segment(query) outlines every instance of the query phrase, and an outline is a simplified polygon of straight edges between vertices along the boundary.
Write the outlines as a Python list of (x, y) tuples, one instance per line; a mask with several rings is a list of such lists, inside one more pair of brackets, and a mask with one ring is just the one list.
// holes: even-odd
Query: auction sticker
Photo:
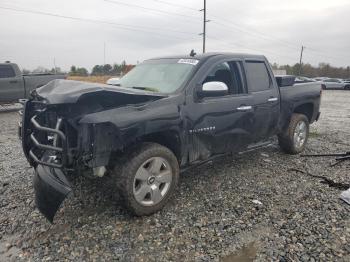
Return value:
[(192, 59), (181, 59), (177, 62), (183, 64), (197, 65), (199, 61), (200, 60)]

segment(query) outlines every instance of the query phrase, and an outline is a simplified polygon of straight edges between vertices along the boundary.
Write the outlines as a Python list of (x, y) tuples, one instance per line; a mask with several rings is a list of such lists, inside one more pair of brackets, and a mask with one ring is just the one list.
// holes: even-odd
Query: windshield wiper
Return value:
[(135, 89), (141, 90), (155, 92), (159, 92), (159, 90), (155, 88), (149, 87), (141, 87), (135, 86), (130, 88)]

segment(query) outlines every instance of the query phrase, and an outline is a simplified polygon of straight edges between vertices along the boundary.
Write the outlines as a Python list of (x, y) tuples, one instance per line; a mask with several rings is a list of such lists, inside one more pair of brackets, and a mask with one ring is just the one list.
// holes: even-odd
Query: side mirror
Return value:
[(225, 83), (221, 82), (216, 82), (216, 81), (214, 82), (208, 82), (204, 83), (202, 87), (198, 92), (199, 97), (207, 97), (224, 96), (228, 94), (228, 87)]

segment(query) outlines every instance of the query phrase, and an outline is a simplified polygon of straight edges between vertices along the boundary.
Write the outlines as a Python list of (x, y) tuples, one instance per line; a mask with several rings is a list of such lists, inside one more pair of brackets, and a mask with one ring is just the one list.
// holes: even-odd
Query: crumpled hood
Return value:
[(143, 102), (141, 101), (154, 100), (159, 99), (166, 96), (166, 95), (140, 90), (133, 89), (113, 86), (103, 84), (95, 83), (90, 83), (78, 81), (66, 80), (53, 80), (44, 86), (33, 91), (32, 95), (35, 97), (39, 97), (44, 100), (49, 104), (77, 103), (79, 99), (80, 100), (87, 96), (93, 96), (97, 99), (99, 96), (118, 97), (118, 100), (123, 99), (130, 100), (129, 104)]

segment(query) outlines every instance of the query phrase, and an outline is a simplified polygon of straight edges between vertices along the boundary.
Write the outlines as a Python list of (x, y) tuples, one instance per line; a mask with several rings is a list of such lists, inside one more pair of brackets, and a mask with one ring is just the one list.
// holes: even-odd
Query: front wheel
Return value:
[(285, 132), (278, 136), (279, 144), (283, 151), (290, 154), (298, 154), (302, 152), (305, 148), (309, 135), (309, 122), (308, 118), (304, 115), (295, 113), (292, 116), (288, 127)]
[(173, 153), (167, 148), (158, 144), (152, 143), (144, 143), (134, 149), (131, 153), (126, 155), (125, 161), (120, 161), (115, 167), (113, 173), (118, 190), (123, 200), (124, 206), (133, 214), (139, 216), (150, 215), (158, 211), (164, 207), (173, 193), (177, 185), (179, 178), (179, 167), (177, 159)]

